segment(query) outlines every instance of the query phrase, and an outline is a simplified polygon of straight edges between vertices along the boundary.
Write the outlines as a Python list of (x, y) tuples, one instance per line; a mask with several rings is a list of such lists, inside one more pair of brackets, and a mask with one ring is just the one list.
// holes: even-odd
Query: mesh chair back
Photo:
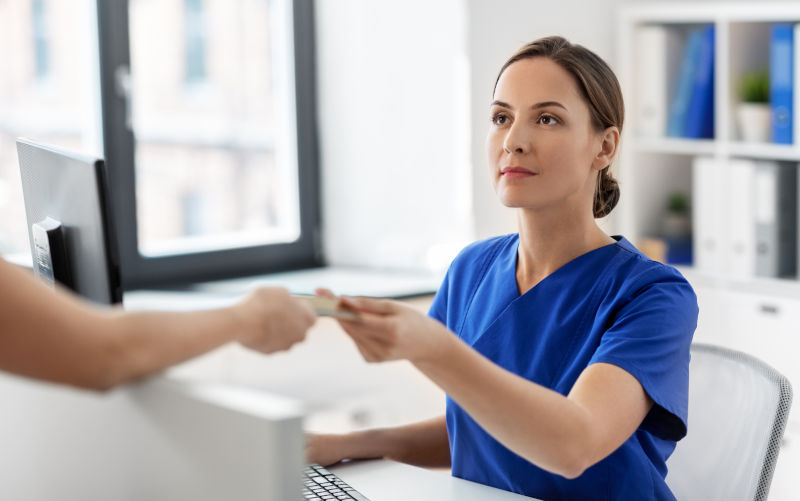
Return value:
[(677, 499), (705, 501), (766, 500), (792, 399), (792, 390), (788, 379), (763, 362), (751, 356), (731, 349), (695, 343), (691, 348), (688, 435), (678, 443), (675, 451), (667, 462), (669, 471), (666, 480)]

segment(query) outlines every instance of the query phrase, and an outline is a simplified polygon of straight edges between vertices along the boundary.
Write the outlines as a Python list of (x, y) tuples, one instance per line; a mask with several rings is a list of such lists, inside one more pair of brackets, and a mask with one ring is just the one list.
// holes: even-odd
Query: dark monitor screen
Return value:
[(121, 303), (122, 291), (116, 245), (109, 212), (104, 160), (60, 150), (56, 148), (20, 138), (17, 145), (29, 239), (36, 275), (47, 281), (58, 281), (78, 294), (97, 303), (106, 304)]

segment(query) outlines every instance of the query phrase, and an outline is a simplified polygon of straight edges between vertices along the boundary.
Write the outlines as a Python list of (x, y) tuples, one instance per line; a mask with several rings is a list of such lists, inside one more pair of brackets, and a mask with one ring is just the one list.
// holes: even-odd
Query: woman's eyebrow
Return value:
[(544, 102), (537, 103), (531, 106), (531, 109), (536, 109), (553, 106), (562, 108), (567, 112), (567, 108), (562, 104), (556, 101), (546, 101)]
[[(538, 103), (531, 106), (531, 109), (538, 109), (551, 106), (559, 107), (567, 111), (568, 111), (566, 107), (562, 104), (556, 101), (546, 101)], [(510, 109), (514, 108), (509, 104), (499, 100), (496, 100), (491, 103), (491, 106), (498, 106)]]

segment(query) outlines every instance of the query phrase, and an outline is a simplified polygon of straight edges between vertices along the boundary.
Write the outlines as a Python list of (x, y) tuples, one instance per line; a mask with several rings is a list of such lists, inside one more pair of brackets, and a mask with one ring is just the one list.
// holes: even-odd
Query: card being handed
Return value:
[(305, 301), (313, 307), (318, 316), (328, 316), (345, 319), (354, 319), (358, 318), (358, 314), (356, 312), (340, 307), (338, 298), (330, 298), (319, 296), (297, 295), (292, 296)]

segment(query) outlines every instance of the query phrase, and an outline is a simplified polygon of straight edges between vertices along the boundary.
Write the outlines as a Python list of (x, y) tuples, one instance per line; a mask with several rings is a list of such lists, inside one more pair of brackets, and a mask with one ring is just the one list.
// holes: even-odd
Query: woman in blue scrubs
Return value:
[(618, 500), (675, 499), (665, 482), (667, 459), (686, 432), (689, 350), (699, 310), (689, 283), (673, 268), (648, 259), (624, 238), (607, 236), (594, 221), (610, 213), (619, 198), (619, 188), (608, 170), (618, 150), (624, 110), (619, 84), (609, 67), (591, 51), (558, 37), (548, 37), (524, 46), (501, 68), (489, 110), (490, 128), (487, 140), (489, 172), (500, 202), (517, 210), (519, 233), (472, 243), (454, 260), (427, 317), (397, 302), (359, 298), (342, 299), (344, 306), (360, 311), (360, 319), (339, 322), (368, 361), (407, 359), (448, 393), (446, 416), (407, 426), (341, 435), (311, 435), (308, 446), (309, 460), (329, 464), (345, 458), (384, 457), (419, 465), (450, 466), (455, 476), (543, 499)]

